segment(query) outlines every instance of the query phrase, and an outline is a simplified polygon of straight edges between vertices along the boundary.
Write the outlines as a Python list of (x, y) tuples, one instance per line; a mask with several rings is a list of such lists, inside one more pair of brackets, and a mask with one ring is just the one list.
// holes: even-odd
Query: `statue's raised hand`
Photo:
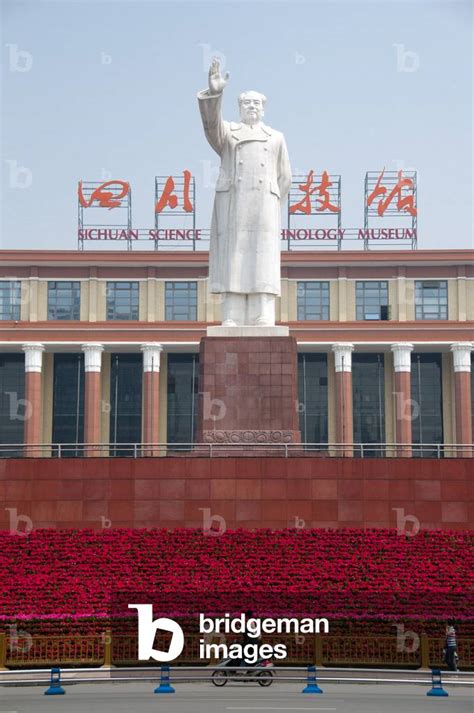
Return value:
[(221, 75), (220, 68), (220, 63), (217, 58), (213, 58), (209, 71), (209, 93), (213, 95), (221, 93), (226, 85), (230, 75), (227, 71), (224, 76)]

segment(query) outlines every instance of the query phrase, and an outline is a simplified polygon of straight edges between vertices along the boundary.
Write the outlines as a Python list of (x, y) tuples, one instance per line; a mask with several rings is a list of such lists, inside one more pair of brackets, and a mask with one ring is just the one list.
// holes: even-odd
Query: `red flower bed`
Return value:
[[(87, 531), (38, 530), (25, 537), (0, 532), (0, 620), (4, 623), (26, 620), (81, 622), (81, 632), (101, 630), (104, 622), (116, 617), (130, 615), (125, 605), (134, 601), (150, 601), (169, 616), (186, 617), (201, 611), (208, 613), (239, 612), (250, 607), (257, 614), (270, 616), (283, 614), (324, 616), (333, 620), (360, 621), (443, 620), (451, 616), (467, 623), (474, 609), (474, 532), (421, 531), (416, 537), (400, 536), (393, 530), (337, 530), (233, 531), (218, 537), (206, 536), (199, 530), (117, 530)], [(84, 619), (90, 621), (86, 631)]]

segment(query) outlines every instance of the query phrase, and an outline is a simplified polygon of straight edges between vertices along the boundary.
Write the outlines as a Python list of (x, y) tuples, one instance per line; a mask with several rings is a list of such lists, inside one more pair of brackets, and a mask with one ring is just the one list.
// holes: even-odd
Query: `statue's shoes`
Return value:
[(255, 326), (266, 327), (271, 327), (275, 326), (273, 322), (264, 318), (258, 318), (258, 319), (254, 321), (253, 325)]
[(222, 326), (225, 327), (235, 327), (238, 325), (231, 319), (227, 319), (222, 322)]

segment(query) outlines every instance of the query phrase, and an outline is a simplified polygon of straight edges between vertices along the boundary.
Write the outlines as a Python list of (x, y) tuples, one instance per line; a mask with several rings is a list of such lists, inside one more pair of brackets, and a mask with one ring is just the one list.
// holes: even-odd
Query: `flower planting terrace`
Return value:
[(191, 620), (201, 611), (209, 615), (236, 614), (249, 609), (259, 616), (321, 616), (333, 622), (359, 622), (442, 621), (452, 616), (470, 628), (474, 609), (474, 532), (421, 531), (417, 536), (400, 535), (394, 530), (285, 530), (229, 531), (219, 537), (197, 530), (159, 530), (114, 529), (101, 531), (81, 530), (37, 530), (24, 537), (0, 532), (0, 571), (2, 575), (0, 594), (0, 618), (4, 628), (12, 624), (51, 633), (103, 630), (108, 621), (135, 619), (126, 605), (134, 601), (154, 603), (154, 613)]

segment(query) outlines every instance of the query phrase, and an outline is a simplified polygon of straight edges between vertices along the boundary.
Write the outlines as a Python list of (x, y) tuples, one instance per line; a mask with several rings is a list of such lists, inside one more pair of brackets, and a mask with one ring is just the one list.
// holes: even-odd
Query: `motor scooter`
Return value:
[(263, 687), (271, 686), (275, 674), (272, 662), (266, 659), (260, 659), (252, 666), (245, 663), (236, 665), (235, 659), (228, 658), (221, 661), (218, 665), (211, 678), (213, 685), (220, 687), (226, 685), (228, 681), (234, 681), (243, 683), (248, 682), (256, 682)]

